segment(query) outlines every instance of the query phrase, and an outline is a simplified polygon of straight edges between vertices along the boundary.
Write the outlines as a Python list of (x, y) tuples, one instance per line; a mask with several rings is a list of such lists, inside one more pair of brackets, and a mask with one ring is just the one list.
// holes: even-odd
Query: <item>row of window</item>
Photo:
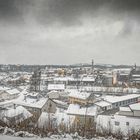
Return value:
[[(115, 120), (115, 125), (118, 126), (120, 125), (120, 122), (116, 121)], [(129, 122), (126, 122), (126, 126), (129, 126)]]
[(113, 104), (113, 106), (117, 107), (122, 106), (128, 105), (128, 104), (137, 102), (138, 100), (138, 98), (135, 98), (131, 99), (119, 102)]

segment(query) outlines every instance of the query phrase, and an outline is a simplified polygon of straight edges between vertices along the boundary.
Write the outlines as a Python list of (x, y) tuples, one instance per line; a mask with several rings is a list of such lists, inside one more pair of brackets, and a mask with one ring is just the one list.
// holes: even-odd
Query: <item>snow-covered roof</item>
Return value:
[(8, 89), (10, 90), (6, 90), (6, 92), (12, 95), (13, 94), (19, 94), (21, 92), (19, 90), (15, 89)]
[(96, 102), (95, 105), (97, 105), (101, 107), (111, 106), (110, 105), (112, 104), (108, 102), (101, 100), (103, 101)]
[[(32, 117), (32, 114), (23, 107), (21, 106), (17, 106), (19, 107), (9, 109), (7, 110), (2, 111), (0, 117), (0, 119), (6, 123), (14, 123), (18, 123), (25, 120), (26, 119)], [(13, 122), (13, 118), (14, 118), (14, 122)]]
[(28, 111), (26, 110), (28, 109), (23, 108), (25, 107), (19, 106), (14, 109), (15, 108), (13, 108), (6, 111), (3, 112), (5, 112), (4, 115), (6, 117), (14, 117), (22, 113), (26, 118), (30, 117), (33, 115)]
[(65, 85), (63, 84), (49, 84), (48, 86), (48, 90), (64, 90), (65, 89)]
[(120, 107), (119, 109), (120, 111), (131, 112), (131, 109), (128, 107)]
[(67, 110), (67, 114), (72, 115), (77, 115), (86, 116), (84, 115), (91, 116), (95, 116), (96, 115), (97, 107), (96, 106), (86, 107), (82, 107), (81, 109), (80, 105), (76, 104), (70, 104)]
[(40, 101), (32, 99), (27, 99), (23, 101), (17, 101), (14, 103), (20, 105), (24, 106), (36, 108), (40, 108), (40, 109), (44, 106), (48, 99), (49, 98), (44, 98), (42, 99), (38, 100)]
[(140, 74), (132, 74), (133, 77), (140, 77)]
[(91, 77), (85, 77), (80, 81), (89, 81), (92, 82), (90, 81), (94, 82), (95, 80), (95, 78)]
[(104, 97), (104, 101), (105, 100), (111, 103), (114, 103), (122, 101), (131, 99), (140, 97), (140, 95), (138, 94), (131, 94), (127, 95), (119, 96), (114, 96), (108, 95)]
[(53, 79), (55, 80), (53, 81), (93, 81), (94, 83), (95, 79), (94, 77), (89, 77), (77, 78), (79, 79), (72, 77), (58, 77)]
[(137, 104), (132, 104), (128, 106), (133, 110), (135, 110), (140, 111), (140, 103), (135, 103)]
[(2, 91), (10, 89), (10, 88), (2, 86), (0, 86), (0, 91)]
[(75, 79), (72, 77), (58, 77), (53, 79), (55, 80), (53, 81), (73, 81)]
[(59, 100), (52, 100), (56, 103), (62, 105), (67, 106), (67, 103)]
[(78, 98), (80, 99), (87, 100), (85, 99), (90, 98), (88, 97), (92, 94), (87, 92), (82, 92), (75, 90), (71, 90), (69, 96), (70, 97)]
[(32, 92), (28, 93), (28, 96), (32, 96), (35, 97), (39, 95), (41, 93), (37, 92)]
[(50, 94), (58, 93), (59, 95), (60, 92), (55, 90), (51, 90), (51, 91), (46, 94), (48, 95), (52, 95)]

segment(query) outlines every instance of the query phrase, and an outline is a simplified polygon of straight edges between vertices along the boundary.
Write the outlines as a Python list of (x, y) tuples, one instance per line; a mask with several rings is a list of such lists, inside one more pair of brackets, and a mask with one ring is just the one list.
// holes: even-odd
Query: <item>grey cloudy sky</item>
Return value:
[(87, 63), (94, 59), (96, 63), (119, 64), (132, 64), (136, 63), (140, 65), (140, 21), (140, 0), (0, 0), (0, 63), (13, 64), (60, 64)]

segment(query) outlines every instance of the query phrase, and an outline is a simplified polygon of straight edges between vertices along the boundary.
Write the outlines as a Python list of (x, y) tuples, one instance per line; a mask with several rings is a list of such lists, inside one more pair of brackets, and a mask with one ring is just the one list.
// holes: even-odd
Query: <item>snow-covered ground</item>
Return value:
[[(26, 131), (20, 131), (16, 132), (12, 129), (7, 127), (0, 127), (0, 140), (10, 140), (8, 139), (13, 140), (89, 140), (78, 135), (78, 133), (76, 132), (73, 134), (62, 134), (54, 135), (50, 133), (49, 132), (47, 136), (49, 137), (43, 137), (43, 138), (39, 136), (33, 134)], [(115, 140), (117, 139), (110, 137), (106, 138), (100, 137), (96, 137), (98, 138), (93, 138), (90, 140)]]
[[(77, 138), (75, 138), (70, 135), (62, 136), (56, 135), (52, 135), (52, 136), (48, 138), (47, 136), (47, 138), (33, 137), (32, 138), (22, 137), (9, 136), (5, 135), (0, 135), (0, 140), (87, 140), (87, 139), (79, 137)], [(101, 137), (97, 137), (99, 138), (93, 138), (90, 140), (115, 140), (115, 139), (111, 137), (107, 138), (108, 139)]]

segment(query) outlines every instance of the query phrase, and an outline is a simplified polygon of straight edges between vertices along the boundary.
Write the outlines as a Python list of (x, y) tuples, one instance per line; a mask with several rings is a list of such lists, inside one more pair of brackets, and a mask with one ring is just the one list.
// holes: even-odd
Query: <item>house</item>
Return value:
[(135, 131), (136, 133), (139, 129), (140, 131), (140, 117), (125, 116), (119, 115), (98, 115), (96, 121), (96, 131), (101, 133), (108, 132), (116, 134), (120, 133), (127, 136), (127, 135), (131, 134)]
[(82, 107), (78, 104), (70, 104), (67, 110), (67, 114), (71, 116), (71, 115), (74, 116), (75, 116), (74, 124), (72, 125), (75, 125), (76, 128), (81, 128), (85, 126), (85, 125), (89, 128), (93, 127), (94, 123), (94, 121), (96, 117), (98, 111), (98, 107), (93, 105), (92, 106), (88, 106)]
[(129, 106), (133, 112), (133, 116), (140, 117), (140, 103), (135, 103), (137, 104), (133, 104), (129, 105)]
[(129, 82), (130, 78), (130, 75), (132, 68), (122, 68), (118, 69), (115, 69), (114, 68), (113, 73), (117, 74), (117, 77), (118, 83), (122, 83), (121, 84), (125, 82)]
[(109, 103), (111, 103), (111, 107), (113, 108), (117, 108), (121, 106), (125, 106), (136, 103), (140, 101), (140, 95), (138, 94), (130, 94), (126, 95), (120, 96), (115, 96), (107, 95), (101, 98), (103, 99), (103, 100)]
[(56, 104), (57, 108), (63, 109), (67, 109), (68, 107), (68, 103), (66, 102), (64, 102), (60, 100), (55, 100), (54, 98), (53, 102)]
[(33, 123), (37, 121), (42, 112), (44, 112), (55, 113), (56, 111), (56, 103), (52, 101), (54, 100), (52, 100), (47, 98), (35, 99), (27, 97), (23, 100), (21, 101), (15, 101), (14, 103), (17, 105), (23, 106), (25, 108), (30, 112), (33, 114)]
[(42, 95), (38, 92), (32, 92), (28, 93), (27, 91), (27, 96), (26, 94), (27, 98), (29, 98), (39, 100), (39, 99), (41, 96)]
[(120, 107), (120, 109), (118, 113), (119, 115), (128, 116), (140, 117), (140, 103), (135, 103), (137, 104), (132, 104), (128, 106), (124, 107)]
[(65, 85), (63, 84), (48, 84), (48, 91), (56, 90), (57, 91), (64, 91), (65, 89)]
[(73, 104), (77, 103), (78, 104), (83, 104), (84, 105), (88, 103), (94, 103), (96, 99), (95, 100), (94, 94), (87, 92), (81, 92), (77, 90), (71, 90), (69, 96), (68, 94), (69, 98), (69, 103)]
[(127, 107), (120, 107), (119, 110), (118, 114), (124, 116), (133, 116), (133, 112), (132, 112), (131, 108)]
[(0, 95), (0, 99), (8, 100), (17, 98), (20, 93), (20, 91), (16, 89), (6, 89), (8, 90), (4, 90), (2, 91), (1, 89)]
[(95, 102), (94, 104), (99, 107), (104, 111), (111, 109), (112, 109), (112, 104), (106, 101), (102, 100)]
[(51, 90), (53, 91), (48, 92), (47, 95), (49, 98), (54, 99), (59, 99), (60, 97), (60, 92), (55, 90)]
[[(27, 122), (27, 118), (29, 121), (29, 117), (30, 119), (33, 115), (23, 107), (21, 106), (14, 106), (14, 108), (12, 108), (4, 110), (1, 111), (0, 120), (2, 121), (9, 126), (17, 125), (22, 123), (22, 126), (25, 125), (23, 126), (27, 125), (28, 124)], [(26, 121), (26, 124), (25, 123)]]
[(70, 126), (72, 126), (73, 123), (75, 118), (74, 116), (70, 116), (68, 115), (64, 112), (61, 112), (57, 107), (57, 111), (55, 113), (51, 113), (43, 112), (42, 113), (39, 118), (37, 122), (37, 126), (40, 128), (45, 129), (49, 129), (53, 130), (57, 128), (60, 130), (65, 130), (63, 129), (68, 128), (69, 130)]

